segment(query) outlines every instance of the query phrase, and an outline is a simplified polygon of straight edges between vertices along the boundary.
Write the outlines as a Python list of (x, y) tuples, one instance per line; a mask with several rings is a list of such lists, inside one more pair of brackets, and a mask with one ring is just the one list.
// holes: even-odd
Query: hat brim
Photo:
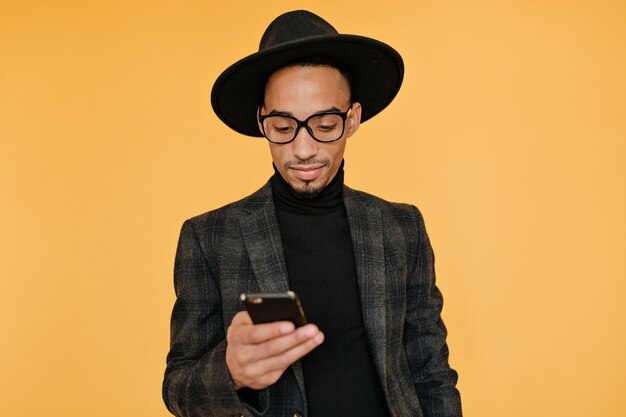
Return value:
[(354, 35), (333, 34), (309, 38), (281, 44), (274, 47), (267, 48), (242, 59), (225, 70), (214, 83), (211, 95), (211, 103), (216, 114), (224, 123), (237, 132), (250, 136), (262, 136), (257, 124), (257, 109), (262, 103), (265, 83), (273, 72), (289, 63), (313, 56), (328, 56), (338, 61), (350, 68), (352, 79), (352, 100), (362, 104), (362, 122), (366, 121), (387, 107), (399, 91), (404, 76), (404, 63), (399, 53), (389, 46), (375, 39)]

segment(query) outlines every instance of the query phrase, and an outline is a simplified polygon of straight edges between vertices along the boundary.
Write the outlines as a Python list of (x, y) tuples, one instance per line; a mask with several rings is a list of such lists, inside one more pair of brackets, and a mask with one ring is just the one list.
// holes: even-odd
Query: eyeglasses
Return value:
[(316, 141), (325, 143), (339, 140), (343, 135), (345, 127), (345, 121), (349, 115), (352, 109), (352, 104), (346, 112), (342, 112), (334, 111), (317, 113), (310, 116), (304, 121), (299, 120), (290, 115), (282, 113), (278, 113), (266, 115), (261, 115), (259, 110), (258, 118), (264, 135), (270, 142), (278, 144), (284, 144), (294, 141), (301, 127), (305, 127), (308, 132)]

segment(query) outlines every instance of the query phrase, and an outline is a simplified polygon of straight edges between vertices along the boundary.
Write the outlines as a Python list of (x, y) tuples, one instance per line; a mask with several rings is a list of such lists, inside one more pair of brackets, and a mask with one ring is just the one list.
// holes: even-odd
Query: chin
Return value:
[(324, 189), (328, 183), (317, 184), (313, 182), (304, 182), (300, 181), (301, 185), (297, 187), (293, 185), (293, 183), (289, 183), (291, 189), (294, 195), (301, 198), (313, 198), (320, 194)]

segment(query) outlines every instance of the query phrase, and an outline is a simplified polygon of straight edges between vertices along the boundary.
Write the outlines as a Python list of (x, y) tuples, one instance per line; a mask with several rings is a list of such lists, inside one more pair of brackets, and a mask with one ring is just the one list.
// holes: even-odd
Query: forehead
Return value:
[(350, 95), (348, 83), (344, 76), (335, 68), (327, 66), (303, 66), (297, 65), (282, 68), (273, 73), (268, 79), (265, 88), (264, 101), (265, 107), (272, 107), (267, 110), (278, 110), (274, 107), (284, 107), (280, 110), (295, 110), (284, 106), (297, 107), (308, 107), (315, 106), (343, 108), (349, 105)]

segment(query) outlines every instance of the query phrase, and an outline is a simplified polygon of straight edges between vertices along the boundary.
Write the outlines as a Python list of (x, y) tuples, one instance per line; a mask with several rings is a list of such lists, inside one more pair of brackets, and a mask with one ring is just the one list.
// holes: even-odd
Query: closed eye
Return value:
[(290, 126), (282, 127), (275, 126), (274, 129), (277, 133), (288, 133), (292, 131), (294, 129)]
[(317, 130), (325, 132), (330, 132), (336, 129), (337, 128), (337, 124), (334, 124), (330, 125), (320, 125), (316, 126), (316, 130)]

